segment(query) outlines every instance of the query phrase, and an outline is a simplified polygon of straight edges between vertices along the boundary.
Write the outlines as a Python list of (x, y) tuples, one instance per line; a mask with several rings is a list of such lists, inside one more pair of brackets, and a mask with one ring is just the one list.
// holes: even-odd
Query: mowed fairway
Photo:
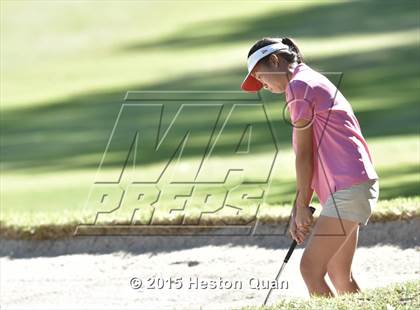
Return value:
[[(368, 226), (362, 227), (352, 269), (364, 293), (331, 298), (309, 298), (298, 267), (303, 247), (296, 249), (281, 278), (291, 286), (273, 294), (271, 302), (275, 309), (419, 309), (418, 225), (420, 216), (420, 196), (419, 13), (419, 1), (144, 1), (140, 0), (104, 1), (0, 0), (0, 170), (0, 298), (2, 307), (53, 309), (83, 308), (224, 309), (236, 308), (259, 309), (268, 290), (247, 288), (237, 290), (137, 289), (130, 286), (132, 277), (196, 277), (201, 280), (222, 278), (246, 282), (251, 277), (267, 280), (273, 279), (290, 244), (290, 237), (284, 234), (295, 193), (295, 170), (291, 128), (288, 124), (284, 97), (263, 91), (258, 95), (238, 92), (245, 74), (248, 49), (256, 41), (265, 36), (294, 38), (303, 52), (307, 64), (328, 76), (352, 105), (370, 149), (380, 180), (380, 200)], [(256, 216), (268, 225), (261, 225), (261, 235), (143, 236), (73, 236), (77, 224), (115, 224), (112, 228), (128, 226), (118, 224), (245, 224)], [(313, 202), (319, 215), (321, 208), (316, 197)]]
[[(1, 220), (5, 226), (35, 231), (41, 224), (59, 225), (90, 221), (95, 210), (85, 210), (84, 206), (126, 92), (152, 90), (237, 91), (246, 71), (246, 57), (249, 46), (263, 36), (293, 36), (300, 45), (309, 65), (323, 72), (343, 72), (340, 89), (352, 104), (371, 149), (381, 181), (381, 203), (378, 207), (417, 210), (419, 206), (419, 119), (420, 111), (417, 87), (419, 82), (418, 43), (418, 6), (414, 0), (392, 6), (380, 5), (381, 1), (339, 3), (293, 2), (274, 2), (216, 3), (127, 1), (123, 2), (7, 1), (1, 3)], [(239, 160), (246, 161), (251, 168), (245, 177), (251, 179), (260, 177), (259, 168), (272, 158), (272, 145), (264, 130), (264, 122), (251, 113), (244, 113), (215, 150), (211, 162), (218, 169), (228, 169)], [(291, 148), (291, 129), (282, 119), (285, 98), (262, 92), (279, 151), (269, 196), (264, 207), (275, 213), (280, 207), (287, 212), (294, 197), (294, 160)], [(126, 141), (115, 140), (110, 157), (114, 160), (101, 171), (109, 176), (120, 172), (128, 151)], [(179, 128), (197, 132), (198, 145), (208, 138), (206, 113), (195, 113), (190, 122), (180, 123)], [(155, 175), (169, 159), (152, 155), (137, 163), (137, 169), (143, 174)], [(249, 155), (245, 158), (233, 151), (248, 122), (254, 124)], [(186, 172), (203, 155), (195, 145), (185, 148), (180, 161)], [(144, 128), (154, 119), (134, 115), (127, 118), (125, 125), (128, 133), (133, 128)], [(162, 153), (175, 151), (179, 141), (168, 141)], [(224, 189), (211, 189), (204, 186), (202, 191), (212, 191), (216, 198), (224, 194)], [(162, 199), (162, 205), (169, 209), (174, 201)], [(175, 109), (168, 106), (168, 119), (174, 115)], [(338, 82), (337, 76), (330, 73), (332, 82)], [(129, 218), (129, 209), (121, 218)], [(200, 208), (199, 201), (192, 208)]]

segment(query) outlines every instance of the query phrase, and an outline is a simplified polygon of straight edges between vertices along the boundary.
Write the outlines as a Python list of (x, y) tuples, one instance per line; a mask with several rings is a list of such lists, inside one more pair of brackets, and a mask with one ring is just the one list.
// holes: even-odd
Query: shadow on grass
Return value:
[[(379, 199), (383, 200), (392, 199), (398, 197), (410, 197), (416, 195), (420, 195), (419, 184), (420, 186), (420, 169), (418, 164), (413, 164), (411, 165), (405, 165), (397, 167), (388, 168), (379, 170), (378, 174), (380, 178), (380, 197)], [(398, 177), (409, 178), (409, 180), (398, 180)], [(394, 182), (394, 178), (397, 178)]]
[[(198, 23), (194, 23), (176, 31), (166, 38), (145, 42), (143, 41), (125, 46), (119, 49), (125, 51), (139, 51), (149, 49), (180, 49), (234, 43), (242, 41), (250, 42), (265, 36), (279, 36), (291, 33), (296, 37), (310, 37), (327, 38), (332, 36), (359, 35), (396, 31), (409, 30), (418, 27), (418, 16), (419, 4), (415, 1), (407, 1), (400, 3), (378, 0), (376, 1), (351, 1), (344, 3), (337, 2), (326, 5), (311, 6), (295, 11), (291, 11), (280, 8), (268, 14), (256, 17), (244, 17), (238, 18), (232, 17)], [(213, 34), (207, 34), (211, 28)], [(286, 2), (283, 7), (288, 7)]]
[[(15, 110), (7, 110), (2, 113), (2, 139), (1, 156), (3, 164), (3, 171), (32, 169), (47, 170), (96, 169), (98, 166), (120, 109), (126, 90), (177, 90), (181, 89), (200, 90), (237, 90), (243, 75), (243, 69), (237, 69), (191, 75), (146, 86), (130, 85), (117, 91), (96, 93), (76, 96), (70, 99), (40, 106)], [(385, 99), (391, 95), (399, 101), (390, 106), (364, 110), (356, 113), (366, 137), (380, 137), (396, 135), (410, 135), (419, 133), (418, 116), (420, 111), (415, 90), (406, 90), (417, 78), (417, 68), (409, 62), (403, 62), (393, 70), (384, 70), (384, 65), (402, 57), (413, 57), (419, 52), (416, 45), (408, 47), (383, 50), (381, 60), (375, 60), (375, 53), (356, 54), (346, 58), (338, 57), (320, 61), (314, 61), (313, 67), (337, 69), (337, 67), (345, 73), (341, 87), (344, 94), (351, 102), (353, 98), (364, 101), (369, 105), (369, 100), (376, 95)], [(228, 137), (239, 137), (245, 130), (247, 124), (253, 123), (252, 135), (257, 138), (252, 140), (251, 153), (265, 152), (272, 149), (272, 137), (266, 134), (267, 123), (263, 120), (253, 120), (253, 114), (243, 114), (243, 121), (235, 123), (224, 132)], [(291, 128), (282, 120), (283, 96), (277, 97), (263, 95), (269, 119), (280, 150), (291, 147)], [(205, 142), (208, 135), (208, 115), (200, 113), (191, 113), (177, 129), (182, 133), (189, 131), (198, 134), (199, 140)], [(122, 128), (131, 134), (136, 130), (150, 130), (150, 124), (157, 123), (159, 119), (151, 119), (150, 115), (128, 115)], [(146, 165), (168, 159), (180, 141), (169, 141), (159, 154), (152, 153), (146, 154), (142, 163)], [(113, 149), (114, 160), (110, 162), (110, 166), (121, 167), (128, 151), (127, 141), (115, 141)], [(203, 145), (193, 145), (182, 155), (186, 158), (202, 156)], [(231, 155), (237, 140), (217, 148), (220, 156)], [(168, 111), (176, 111), (177, 105), (165, 105)], [(380, 77), (379, 82), (368, 79), (371, 75)], [(171, 119), (173, 114), (169, 113), (167, 119)], [(217, 128), (224, 121), (222, 117)]]

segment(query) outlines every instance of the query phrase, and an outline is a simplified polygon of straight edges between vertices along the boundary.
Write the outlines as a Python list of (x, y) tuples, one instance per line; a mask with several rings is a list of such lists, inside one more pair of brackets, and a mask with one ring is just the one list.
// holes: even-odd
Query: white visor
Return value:
[(272, 44), (263, 47), (259, 49), (249, 56), (247, 62), (248, 69), (248, 73), (241, 86), (242, 90), (254, 92), (262, 88), (262, 84), (257, 80), (250, 75), (251, 72), (256, 65), (261, 59), (270, 54), (276, 51), (280, 50), (284, 50), (289, 51), (289, 46), (280, 42)]

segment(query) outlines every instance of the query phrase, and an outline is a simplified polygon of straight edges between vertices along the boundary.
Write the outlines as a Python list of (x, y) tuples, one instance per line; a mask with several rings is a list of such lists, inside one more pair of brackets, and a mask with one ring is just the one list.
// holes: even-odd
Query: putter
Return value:
[[(296, 240), (293, 240), (292, 244), (291, 244), (287, 253), (285, 257), (282, 265), (275, 279), (277, 282), (279, 278), (286, 265), (290, 258), (297, 244)], [(267, 295), (263, 304), (263, 306), (265, 306), (271, 294), (273, 288), (270, 288), (270, 289)], [(315, 208), (311, 206), (309, 206), (311, 213), (313, 214), (315, 210)]]

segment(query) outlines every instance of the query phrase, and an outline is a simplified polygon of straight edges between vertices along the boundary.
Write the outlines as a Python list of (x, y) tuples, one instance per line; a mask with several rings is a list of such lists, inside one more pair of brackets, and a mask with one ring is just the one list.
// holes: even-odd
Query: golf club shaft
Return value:
[[(277, 282), (279, 278), (286, 265), (290, 258), (297, 244), (296, 240), (293, 240), (292, 244), (291, 244), (287, 253), (285, 257), (281, 267), (275, 279)], [(263, 306), (265, 306), (271, 294), (272, 290), (272, 288), (271, 287), (267, 295), (263, 304)], [(315, 210), (316, 209), (311, 206), (309, 206), (311, 213), (313, 214)]]

